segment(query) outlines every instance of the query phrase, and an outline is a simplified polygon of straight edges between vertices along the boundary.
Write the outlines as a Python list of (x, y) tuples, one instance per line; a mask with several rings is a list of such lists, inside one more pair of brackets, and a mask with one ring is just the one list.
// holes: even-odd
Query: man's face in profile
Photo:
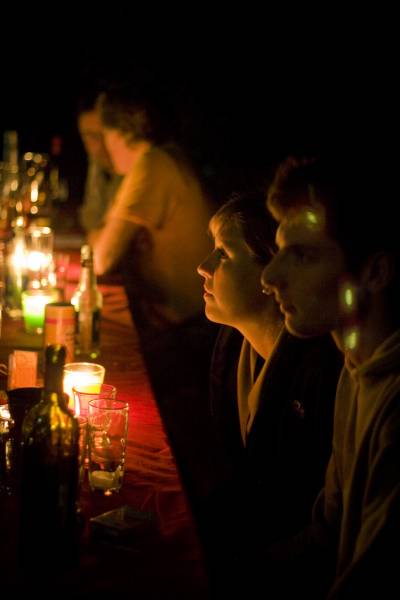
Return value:
[(325, 210), (320, 203), (313, 207), (305, 207), (293, 212), (280, 222), (276, 236), (276, 240), (279, 251), (265, 268), (262, 277), (263, 287), (273, 292), (283, 314), (284, 314), (286, 327), (291, 333), (300, 337), (311, 337), (334, 331), (339, 327), (341, 317), (339, 292), (342, 279), (346, 271), (344, 254), (337, 242), (330, 237), (326, 227)]
[(103, 131), (100, 118), (97, 111), (95, 109), (83, 112), (78, 116), (78, 126), (81, 137), (87, 153), (91, 160), (95, 161), (98, 165), (108, 172), (112, 173), (113, 171), (112, 163), (106, 147), (104, 141)]

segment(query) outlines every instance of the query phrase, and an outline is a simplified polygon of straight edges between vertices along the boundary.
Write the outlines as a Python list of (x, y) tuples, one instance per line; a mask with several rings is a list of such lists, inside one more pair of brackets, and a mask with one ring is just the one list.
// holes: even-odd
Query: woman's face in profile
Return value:
[(248, 321), (265, 321), (265, 311), (273, 303), (273, 299), (262, 294), (261, 280), (261, 274), (264, 267), (256, 258), (244, 240), (240, 229), (236, 224), (232, 223), (223, 227), (210, 227), (215, 247), (213, 251), (198, 267), (198, 272), (204, 279), (204, 295), (206, 316), (212, 321), (239, 328)]

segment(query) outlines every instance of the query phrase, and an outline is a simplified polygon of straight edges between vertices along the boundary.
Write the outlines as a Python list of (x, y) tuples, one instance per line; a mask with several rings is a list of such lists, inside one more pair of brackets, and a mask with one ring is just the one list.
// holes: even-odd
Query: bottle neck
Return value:
[(94, 289), (97, 285), (96, 275), (95, 275), (92, 262), (84, 262), (81, 267), (80, 282), (79, 286), (81, 290), (88, 289)]
[(65, 346), (51, 345), (46, 348), (45, 357), (45, 373), (44, 390), (46, 399), (54, 401), (60, 400), (62, 398), (63, 390), (63, 373), (65, 358)]
[(50, 369), (48, 373), (46, 373), (45, 378), (45, 388), (44, 388), (47, 398), (54, 396), (52, 395), (58, 396), (63, 393), (63, 369), (61, 366), (61, 369), (57, 368), (58, 369)]

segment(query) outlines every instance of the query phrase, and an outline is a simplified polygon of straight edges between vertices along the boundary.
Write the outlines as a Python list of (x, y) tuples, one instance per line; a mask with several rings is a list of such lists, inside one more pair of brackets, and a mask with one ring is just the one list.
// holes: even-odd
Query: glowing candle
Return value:
[(48, 266), (51, 260), (51, 255), (42, 252), (36, 251), (28, 251), (27, 262), (28, 268), (29, 270), (38, 272), (45, 267), (49, 267)]
[(38, 289), (48, 286), (52, 269), (53, 233), (50, 227), (45, 227), (31, 226), (28, 231), (27, 236), (27, 254), (26, 261), (29, 283), (30, 288)]
[(43, 332), (44, 322), (45, 305), (56, 300), (58, 296), (54, 290), (27, 290), (22, 293), (22, 306), (25, 329), (27, 333), (37, 333), (39, 334)]
[(72, 390), (75, 387), (79, 388), (83, 385), (88, 392), (98, 392), (104, 380), (105, 368), (101, 365), (93, 363), (83, 362), (76, 362), (74, 363), (67, 363), (64, 367), (64, 376), (63, 381), (64, 391), (69, 397), (69, 407), (74, 410), (78, 416), (80, 413), (79, 403), (74, 408), (74, 396)]

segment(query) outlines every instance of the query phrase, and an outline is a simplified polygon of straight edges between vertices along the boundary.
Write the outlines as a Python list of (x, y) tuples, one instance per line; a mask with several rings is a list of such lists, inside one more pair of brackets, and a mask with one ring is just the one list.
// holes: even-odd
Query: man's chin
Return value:
[(292, 319), (290, 315), (285, 315), (285, 325), (288, 332), (294, 336), (305, 339), (319, 336), (321, 333), (303, 325), (299, 323), (297, 323)]

